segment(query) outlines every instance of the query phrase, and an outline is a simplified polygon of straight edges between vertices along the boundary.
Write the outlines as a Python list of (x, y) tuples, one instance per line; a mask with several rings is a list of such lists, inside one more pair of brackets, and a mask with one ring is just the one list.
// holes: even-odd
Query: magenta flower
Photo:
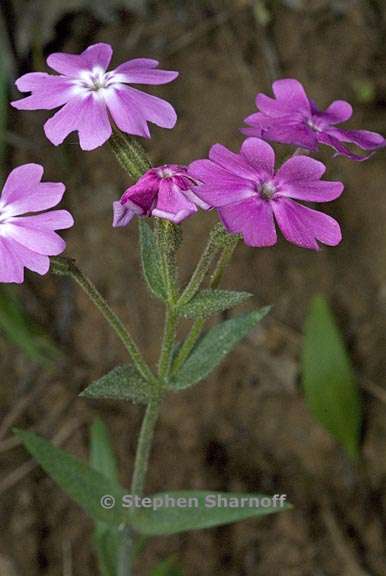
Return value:
[[(66, 187), (61, 183), (46, 182), (42, 183), (43, 167), (37, 164), (25, 164), (14, 169), (7, 178), (0, 197), (0, 282), (12, 283), (22, 283), (24, 279), (24, 267), (42, 275), (48, 273), (50, 262), (48, 256), (57, 255), (63, 252), (65, 248), (65, 241), (54, 231), (71, 227), (74, 221), (70, 213), (64, 210), (57, 210), (46, 212), (42, 212), (57, 205), (61, 200)], [(38, 215), (22, 215), (41, 211)]]
[(203, 183), (195, 189), (195, 193), (206, 202), (217, 208), (221, 219), (226, 229), (232, 234), (242, 234), (247, 245), (256, 247), (273, 246), (277, 241), (275, 221), (288, 241), (301, 247), (318, 250), (318, 242), (335, 247), (341, 240), (341, 233), (339, 225), (332, 217), (302, 205), (294, 200), (302, 200), (316, 202), (332, 201), (343, 192), (343, 184), (339, 182), (319, 181), (326, 169), (322, 163), (306, 156), (297, 155), (292, 157), (283, 164), (275, 174), (274, 169), (275, 155), (271, 146), (266, 142), (257, 138), (247, 138), (242, 146), (240, 154), (236, 154), (219, 144), (212, 146), (208, 160), (194, 161), (188, 168), (189, 174)]
[(320, 111), (314, 102), (308, 98), (301, 83), (293, 79), (283, 79), (273, 83), (274, 99), (260, 93), (256, 95), (256, 106), (261, 111), (248, 116), (244, 121), (250, 126), (240, 131), (249, 136), (255, 136), (282, 143), (295, 145), (302, 148), (314, 151), (318, 149), (319, 144), (325, 144), (335, 149), (338, 155), (342, 155), (354, 160), (366, 160), (370, 155), (359, 155), (352, 152), (344, 143), (353, 144), (364, 150), (372, 151), (385, 145), (385, 139), (379, 134), (365, 130), (348, 130), (335, 127), (352, 116), (352, 107), (348, 102), (341, 100), (335, 101), (324, 111)]
[(134, 185), (128, 188), (122, 196), (121, 200), (113, 203), (114, 212), (113, 227), (127, 226), (135, 214), (142, 216), (153, 216), (169, 220), (177, 224), (197, 211), (198, 206), (207, 210), (209, 206), (194, 193), (193, 189), (197, 183), (187, 172), (187, 168), (180, 165), (171, 164), (149, 169)]
[(31, 92), (31, 95), (11, 103), (15, 108), (25, 110), (45, 109), (50, 110), (63, 106), (44, 126), (46, 136), (54, 144), (59, 146), (72, 131), (78, 131), (81, 149), (92, 150), (105, 143), (112, 133), (110, 116), (119, 129), (131, 135), (151, 138), (147, 122), (151, 122), (165, 128), (173, 128), (176, 122), (176, 114), (172, 106), (162, 99), (145, 93), (127, 85), (130, 84), (164, 84), (172, 81), (178, 76), (178, 72), (157, 69), (158, 61), (150, 59), (135, 59), (127, 61), (108, 73), (107, 71), (112, 55), (112, 49), (109, 44), (99, 43), (89, 47), (79, 55), (60, 53), (51, 54), (47, 60), (47, 64), (60, 75), (53, 75), (38, 72), (25, 74), (16, 81), (17, 88), (22, 92)]

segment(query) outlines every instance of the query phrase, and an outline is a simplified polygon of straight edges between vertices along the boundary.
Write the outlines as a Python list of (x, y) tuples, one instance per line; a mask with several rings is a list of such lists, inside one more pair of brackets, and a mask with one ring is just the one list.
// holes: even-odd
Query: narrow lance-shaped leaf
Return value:
[(289, 509), (290, 505), (286, 504), (286, 496), (277, 495), (270, 497), (259, 494), (231, 493), (200, 491), (177, 491), (173, 492), (155, 494), (150, 497), (152, 506), (147, 508), (143, 507), (134, 509), (132, 517), (132, 524), (135, 529), (142, 534), (150, 536), (173, 534), (188, 531), (213, 527), (236, 522), (248, 518), (259, 517)]
[[(118, 492), (120, 489), (116, 459), (109, 439), (108, 432), (102, 420), (97, 419), (91, 427), (91, 445), (90, 466), (111, 480), (116, 485)], [(103, 522), (97, 522), (94, 534), (94, 540), (98, 555), (99, 566), (102, 576), (116, 576), (118, 567), (119, 550), (122, 542), (122, 533), (117, 526), (112, 526), (108, 525)]]
[(81, 392), (80, 396), (88, 398), (103, 398), (117, 400), (122, 400), (131, 401), (135, 403), (147, 403), (149, 399), (149, 384), (140, 376), (135, 368), (129, 365), (122, 365), (116, 367), (111, 371), (90, 385)]
[(208, 376), (214, 368), (216, 368), (224, 358), (234, 347), (238, 342), (244, 338), (269, 311), (271, 307), (266, 307), (261, 309), (223, 322), (210, 329), (206, 335), (201, 339), (194, 349), (191, 355), (182, 367), (176, 374), (170, 384), (170, 388), (177, 390), (186, 388), (200, 381)]
[[(118, 526), (128, 517), (123, 512), (120, 503), (124, 494), (123, 489), (117, 487), (116, 483), (86, 464), (78, 460), (66, 452), (56, 447), (50, 442), (32, 432), (16, 429), (15, 433), (30, 453), (55, 482), (83, 508), (94, 520)], [(101, 505), (102, 497), (106, 495), (112, 496), (115, 500), (115, 505), (108, 510)], [(110, 499), (106, 504), (112, 504)]]
[(161, 265), (161, 256), (159, 247), (154, 234), (150, 225), (142, 219), (139, 219), (140, 245), (141, 258), (143, 271), (146, 282), (149, 288), (154, 295), (163, 300), (166, 300), (166, 294)]
[(216, 313), (229, 309), (245, 301), (252, 296), (252, 293), (221, 290), (212, 290), (206, 289), (201, 291), (189, 302), (178, 309), (179, 315), (189, 318), (204, 318)]
[(332, 314), (325, 299), (319, 295), (312, 302), (310, 311), (305, 323), (302, 359), (302, 380), (306, 402), (316, 419), (343, 445), (350, 456), (355, 458), (358, 454), (358, 449), (361, 425), (361, 406), (358, 386), (350, 360)]

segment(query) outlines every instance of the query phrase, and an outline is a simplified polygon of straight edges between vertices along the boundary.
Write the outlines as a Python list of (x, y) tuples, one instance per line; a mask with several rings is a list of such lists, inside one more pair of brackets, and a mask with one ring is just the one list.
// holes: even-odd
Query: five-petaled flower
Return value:
[(195, 190), (196, 194), (206, 202), (217, 208), (220, 217), (225, 227), (230, 233), (242, 234), (246, 245), (258, 247), (274, 245), (277, 241), (275, 219), (286, 240), (301, 247), (318, 250), (318, 242), (333, 246), (341, 242), (341, 233), (339, 225), (332, 217), (298, 203), (294, 200), (320, 202), (335, 200), (343, 191), (343, 183), (319, 180), (325, 171), (324, 164), (306, 156), (296, 155), (287, 160), (275, 174), (274, 168), (275, 156), (272, 147), (262, 139), (254, 138), (247, 138), (242, 145), (240, 154), (236, 154), (219, 144), (212, 146), (208, 160), (198, 160), (189, 165), (188, 171), (191, 176), (202, 182)]
[[(65, 248), (65, 241), (54, 231), (71, 227), (74, 222), (70, 213), (65, 210), (57, 210), (41, 212), (57, 205), (61, 201), (66, 187), (60, 182), (41, 182), (43, 167), (37, 164), (26, 164), (16, 168), (9, 174), (0, 197), (0, 282), (13, 283), (22, 283), (24, 279), (24, 267), (42, 275), (48, 272), (50, 263), (49, 256), (57, 255), (63, 252)], [(34, 216), (28, 213), (43, 212)]]
[(341, 100), (335, 101), (324, 111), (319, 110), (314, 101), (308, 98), (300, 82), (293, 79), (282, 79), (273, 83), (274, 99), (259, 92), (256, 97), (256, 105), (260, 111), (249, 116), (244, 120), (249, 127), (241, 130), (245, 135), (254, 136), (286, 144), (292, 144), (313, 151), (317, 150), (319, 144), (325, 144), (335, 149), (337, 154), (345, 156), (353, 160), (366, 160), (370, 155), (359, 155), (352, 152), (345, 143), (353, 144), (364, 150), (372, 151), (385, 145), (385, 140), (381, 134), (365, 130), (346, 130), (335, 126), (347, 120), (352, 116), (352, 107), (348, 102)]
[(128, 188), (122, 196), (121, 200), (113, 203), (114, 212), (113, 227), (127, 226), (135, 214), (142, 216), (153, 216), (169, 220), (177, 224), (197, 211), (199, 206), (204, 209), (208, 209), (209, 205), (198, 197), (193, 191), (197, 182), (188, 174), (185, 166), (174, 164), (170, 164), (150, 169), (133, 185)]
[(44, 126), (46, 136), (54, 144), (59, 146), (72, 131), (79, 131), (80, 146), (84, 150), (91, 150), (105, 143), (112, 134), (110, 115), (118, 128), (128, 134), (150, 138), (147, 121), (165, 128), (173, 128), (176, 122), (176, 114), (172, 106), (164, 100), (131, 87), (126, 84), (152, 84), (157, 85), (171, 82), (178, 76), (178, 72), (157, 69), (158, 61), (151, 59), (135, 59), (127, 61), (111, 71), (107, 71), (112, 55), (112, 49), (109, 44), (99, 43), (89, 47), (79, 55), (62, 53), (55, 53), (48, 57), (47, 64), (60, 75), (53, 75), (38, 72), (25, 74), (16, 81), (17, 88), (22, 92), (31, 92), (31, 95), (11, 103), (15, 108), (23, 110), (52, 109), (63, 106)]

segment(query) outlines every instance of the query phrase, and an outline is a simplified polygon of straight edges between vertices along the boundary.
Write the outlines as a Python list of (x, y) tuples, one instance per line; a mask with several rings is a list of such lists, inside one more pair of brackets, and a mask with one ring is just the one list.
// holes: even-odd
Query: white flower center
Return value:
[(6, 224), (11, 216), (10, 210), (8, 208), (6, 204), (2, 201), (0, 201), (0, 225), (2, 224)]
[(165, 167), (159, 169), (158, 174), (160, 178), (169, 178), (173, 176), (174, 174), (174, 172), (169, 168)]
[(94, 67), (91, 71), (83, 71), (79, 74), (79, 78), (76, 82), (76, 85), (88, 92), (93, 92), (97, 93), (102, 92), (110, 86), (116, 81), (113, 73), (105, 72), (102, 68), (98, 67)]
[(264, 182), (259, 188), (259, 193), (262, 198), (268, 200), (272, 199), (277, 190), (276, 186), (271, 182), (269, 180), (268, 182)]

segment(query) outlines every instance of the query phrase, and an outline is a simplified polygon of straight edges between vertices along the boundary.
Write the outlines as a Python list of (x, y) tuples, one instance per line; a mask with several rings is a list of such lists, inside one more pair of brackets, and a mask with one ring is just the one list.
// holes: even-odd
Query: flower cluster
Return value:
[[(297, 151), (275, 171), (275, 154), (268, 141), (293, 145), (306, 151), (316, 151), (321, 143), (332, 147), (337, 154), (353, 160), (365, 160), (375, 150), (385, 145), (384, 137), (374, 132), (336, 128), (352, 116), (351, 104), (341, 100), (335, 101), (322, 112), (306, 94), (301, 84), (292, 78), (273, 82), (274, 99), (259, 93), (256, 98), (257, 111), (245, 119), (247, 126), (241, 130), (247, 136), (238, 155), (219, 144), (212, 146), (208, 159), (196, 160), (188, 166), (168, 164), (150, 169), (113, 204), (113, 227), (126, 226), (135, 215), (168, 219), (177, 224), (200, 209), (216, 209), (225, 228), (231, 234), (241, 234), (248, 246), (273, 246), (277, 241), (276, 224), (288, 241), (301, 247), (317, 250), (320, 243), (335, 246), (342, 240), (339, 224), (329, 216), (297, 202), (326, 202), (336, 199), (343, 191), (343, 183), (321, 180), (326, 168), (322, 163)], [(47, 58), (47, 65), (58, 74), (35, 72), (25, 74), (15, 82), (19, 90), (31, 94), (11, 104), (19, 110), (60, 109), (44, 125), (45, 135), (55, 145), (61, 144), (71, 132), (78, 131), (80, 145), (83, 150), (92, 150), (102, 145), (112, 136), (113, 127), (131, 136), (150, 137), (148, 122), (167, 128), (174, 128), (177, 117), (173, 107), (162, 99), (133, 88), (131, 84), (159, 85), (171, 82), (178, 76), (177, 72), (159, 69), (157, 60), (142, 58), (132, 59), (108, 71), (112, 55), (112, 47), (104, 42), (89, 47), (80, 54), (54, 53)], [(7, 179), (0, 199), (0, 282), (22, 282), (25, 267), (42, 274), (49, 270), (49, 256), (61, 253), (66, 244), (54, 231), (73, 226), (72, 216), (65, 210), (43, 211), (53, 207), (61, 200), (65, 189), (62, 183), (40, 183), (44, 168), (35, 164), (27, 164), (14, 170)], [(367, 152), (364, 156), (353, 152), (348, 144), (354, 145)], [(22, 214), (40, 212), (37, 216)]]

